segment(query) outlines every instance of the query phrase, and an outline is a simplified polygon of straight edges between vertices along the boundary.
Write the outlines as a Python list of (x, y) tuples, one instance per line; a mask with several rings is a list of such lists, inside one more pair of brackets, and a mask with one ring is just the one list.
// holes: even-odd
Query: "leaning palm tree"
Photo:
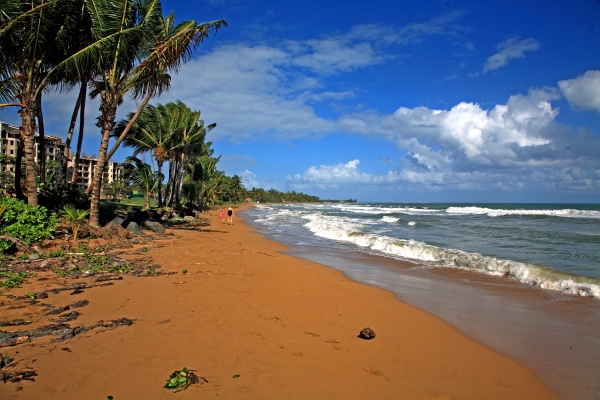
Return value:
[(155, 175), (152, 171), (149, 165), (136, 158), (136, 157), (131, 156), (126, 159), (126, 164), (129, 164), (131, 171), (131, 176), (137, 187), (141, 189), (145, 194), (145, 204), (144, 209), (150, 209), (150, 197), (155, 191), (158, 185), (158, 182), (163, 179), (162, 173)]
[[(174, 15), (163, 18), (161, 4), (157, 0), (83, 0), (92, 22), (92, 37), (94, 42), (63, 62), (60, 67), (65, 70), (95, 70), (95, 79), (90, 81), (91, 91), (90, 96), (100, 96), (100, 114), (97, 125), (101, 128), (101, 141), (92, 185), (90, 217), (90, 225), (99, 226), (99, 203), (103, 173), (106, 163), (129, 132), (133, 124), (150, 99), (168, 89), (170, 84), (169, 72), (176, 72), (182, 63), (192, 58), (192, 51), (211, 34), (227, 24), (222, 20), (197, 24), (193, 20), (174, 26)], [(123, 131), (112, 149), (108, 152), (110, 133), (115, 124), (117, 110), (127, 94), (142, 100), (138, 109), (128, 125)]]
[[(133, 155), (136, 156), (141, 153), (150, 152), (155, 159), (157, 164), (157, 172), (162, 175), (162, 168), (169, 155), (182, 145), (172, 138), (173, 134), (177, 129), (176, 125), (178, 121), (173, 114), (169, 111), (169, 107), (159, 104), (146, 106), (132, 126), (130, 134), (125, 138), (123, 142), (126, 147), (132, 147), (135, 149)], [(113, 131), (113, 135), (119, 137), (135, 113), (130, 113), (127, 119), (121, 120)], [(163, 204), (162, 199), (162, 182), (158, 182), (158, 199), (157, 204), (160, 208)]]
[(193, 159), (193, 155), (201, 155), (205, 145), (205, 138), (207, 133), (216, 127), (215, 123), (205, 126), (204, 121), (200, 119), (201, 111), (193, 111), (180, 101), (168, 105), (175, 119), (180, 121), (176, 123), (177, 128), (170, 140), (180, 144), (170, 155), (169, 185), (170, 191), (167, 197), (167, 205), (171, 206), (180, 204), (181, 200), (181, 192), (184, 181), (186, 169), (189, 160)]

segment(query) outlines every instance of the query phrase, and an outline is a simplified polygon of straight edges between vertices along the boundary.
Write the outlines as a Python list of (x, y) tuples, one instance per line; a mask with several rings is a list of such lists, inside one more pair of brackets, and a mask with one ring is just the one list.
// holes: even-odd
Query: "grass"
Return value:
[[(143, 208), (145, 204), (145, 198), (141, 197), (134, 197), (136, 198), (127, 199), (123, 199), (120, 204), (127, 205), (125, 206), (130, 205), (138, 207)], [(153, 209), (157, 208), (157, 205), (156, 200), (151, 198), (150, 201), (150, 208)], [(113, 204), (117, 204), (119, 203), (115, 203)]]

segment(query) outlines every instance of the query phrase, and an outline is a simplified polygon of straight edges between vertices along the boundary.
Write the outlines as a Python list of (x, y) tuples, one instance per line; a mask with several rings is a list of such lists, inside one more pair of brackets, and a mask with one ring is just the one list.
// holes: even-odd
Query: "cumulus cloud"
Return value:
[(563, 80), (558, 82), (558, 85), (564, 96), (572, 106), (584, 109), (594, 109), (600, 113), (600, 70), (590, 70), (574, 79)]
[[(482, 108), (479, 104), (462, 102), (448, 110), (440, 110), (423, 107), (409, 108), (401, 107), (391, 115), (382, 115), (372, 112), (360, 113), (344, 116), (337, 122), (341, 130), (380, 137), (395, 143), (398, 149), (405, 152), (397, 171), (392, 171), (378, 178), (404, 185), (417, 184), (434, 187), (453, 185), (459, 188), (517, 188), (528, 182), (543, 186), (561, 186), (577, 189), (599, 188), (600, 184), (596, 175), (600, 165), (597, 155), (600, 150), (600, 139), (591, 132), (584, 130), (575, 131), (557, 123), (558, 109), (552, 107), (551, 101), (561, 98), (556, 89), (547, 88), (530, 91), (527, 95), (512, 95), (505, 104), (499, 104), (488, 110)], [(329, 171), (322, 166), (309, 172), (324, 172)], [(370, 182), (377, 182), (378, 177), (370, 177)], [(317, 175), (305, 173), (304, 179)], [(353, 172), (359, 176), (356, 167)]]
[(382, 178), (369, 174), (359, 172), (358, 167), (361, 162), (357, 159), (344, 163), (330, 166), (326, 165), (321, 165), (318, 167), (312, 166), (303, 173), (287, 177), (288, 182), (301, 183), (309, 183), (330, 188), (335, 188), (340, 185), (357, 184), (372, 184), (381, 183)]
[(487, 59), (484, 65), (483, 72), (486, 73), (490, 71), (495, 70), (508, 64), (511, 60), (525, 57), (525, 53), (535, 51), (540, 48), (540, 44), (535, 38), (530, 38), (521, 40), (519, 37), (513, 37), (497, 45), (498, 52)]

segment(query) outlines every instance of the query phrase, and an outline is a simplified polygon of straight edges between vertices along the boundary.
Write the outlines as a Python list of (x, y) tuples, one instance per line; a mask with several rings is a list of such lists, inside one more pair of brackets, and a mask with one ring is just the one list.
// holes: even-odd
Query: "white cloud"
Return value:
[(201, 109), (206, 123), (215, 121), (219, 124), (210, 134), (210, 140), (229, 138), (240, 140), (267, 135), (275, 137), (295, 138), (309, 135), (331, 132), (334, 127), (333, 122), (317, 116), (312, 108), (296, 97), (308, 88), (318, 87), (319, 82), (289, 69), (294, 57), (290, 53), (275, 47), (263, 45), (251, 46), (243, 44), (220, 46), (210, 53), (184, 65), (179, 75), (174, 76), (172, 83), (173, 90), (160, 98), (165, 102), (180, 99), (193, 109)]
[(579, 107), (583, 109), (594, 109), (600, 113), (600, 70), (590, 70), (574, 79), (564, 80), (558, 82), (558, 85), (564, 96), (572, 106)]
[(510, 60), (524, 58), (526, 52), (534, 51), (540, 48), (540, 44), (536, 39), (531, 38), (520, 40), (520, 37), (513, 37), (497, 45), (498, 52), (487, 59), (484, 65), (483, 72), (486, 73), (490, 71), (495, 70), (508, 64)]
[[(397, 170), (382, 176), (369, 176), (369, 182), (382, 182), (433, 188), (453, 186), (462, 189), (516, 188), (524, 182), (541, 186), (547, 189), (561, 187), (575, 190), (600, 189), (600, 182), (596, 173), (600, 168), (600, 160), (596, 157), (600, 149), (600, 139), (590, 131), (580, 130), (576, 132), (555, 122), (559, 110), (552, 107), (551, 101), (560, 98), (556, 89), (546, 88), (531, 91), (526, 95), (512, 95), (507, 102), (486, 110), (477, 104), (462, 102), (448, 110), (438, 110), (425, 107), (408, 108), (402, 107), (392, 114), (384, 115), (368, 112), (342, 116), (338, 122), (341, 130), (383, 138), (396, 144), (399, 150), (405, 153)], [(305, 181), (329, 170), (322, 166), (302, 175)], [(361, 177), (356, 165), (353, 171), (356, 176)]]
[(320, 73), (332, 73), (345, 72), (384, 62), (385, 57), (377, 54), (370, 42), (352, 43), (346, 38), (332, 38), (330, 39), (319, 39), (306, 41), (306, 45), (310, 51), (293, 59), (294, 64), (311, 70)]
[(361, 188), (376, 186), (385, 186), (399, 182), (400, 176), (395, 172), (391, 171), (386, 175), (377, 175), (361, 172), (359, 171), (360, 160), (356, 159), (345, 163), (341, 163), (334, 165), (326, 165), (312, 166), (301, 174), (289, 175), (286, 178), (287, 185), (297, 190), (313, 190), (318, 189), (323, 190)]

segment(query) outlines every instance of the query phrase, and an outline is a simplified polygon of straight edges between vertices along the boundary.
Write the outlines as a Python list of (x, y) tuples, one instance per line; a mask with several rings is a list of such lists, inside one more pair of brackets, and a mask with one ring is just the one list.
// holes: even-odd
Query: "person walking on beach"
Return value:
[(224, 209), (222, 209), (221, 215), (222, 223), (225, 224), (225, 216), (226, 214)]
[(228, 225), (232, 225), (233, 223), (234, 212), (231, 206), (228, 209), (227, 213), (228, 217)]

